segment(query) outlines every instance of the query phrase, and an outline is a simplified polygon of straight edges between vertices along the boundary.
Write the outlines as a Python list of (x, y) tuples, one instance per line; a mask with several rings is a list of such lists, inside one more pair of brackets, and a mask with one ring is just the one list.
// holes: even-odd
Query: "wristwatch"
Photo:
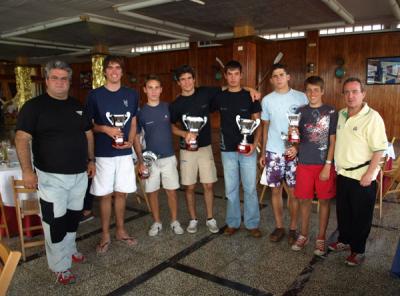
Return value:
[(330, 160), (326, 160), (325, 163), (328, 164), (332, 164), (332, 161)]
[(88, 158), (88, 162), (96, 162), (96, 159), (94, 158)]

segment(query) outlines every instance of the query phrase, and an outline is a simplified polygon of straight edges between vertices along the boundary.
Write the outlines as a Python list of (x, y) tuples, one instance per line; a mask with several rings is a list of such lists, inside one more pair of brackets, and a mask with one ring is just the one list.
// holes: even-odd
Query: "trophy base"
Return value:
[(285, 158), (286, 161), (290, 161), (294, 160), (295, 157), (289, 157), (289, 156), (285, 154), (284, 158)]
[(289, 143), (296, 144), (300, 143), (300, 139), (293, 138), (289, 138), (288, 141)]
[(144, 180), (149, 178), (150, 174), (149, 173), (141, 174), (139, 172), (139, 175), (140, 179)]
[(123, 138), (119, 138), (117, 139), (113, 139), (112, 144), (114, 146), (122, 146), (124, 145), (124, 141)]
[(186, 144), (186, 150), (191, 151), (198, 151), (199, 148), (197, 142), (192, 142), (188, 144)]
[(248, 144), (239, 144), (237, 148), (237, 151), (242, 154), (246, 154), (250, 152), (251, 148), (252, 147)]

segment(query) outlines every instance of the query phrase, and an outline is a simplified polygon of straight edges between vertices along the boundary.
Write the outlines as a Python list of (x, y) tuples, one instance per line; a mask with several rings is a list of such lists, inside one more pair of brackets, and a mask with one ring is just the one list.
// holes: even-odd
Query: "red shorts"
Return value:
[(294, 194), (298, 199), (312, 199), (316, 193), (317, 199), (330, 199), (336, 196), (336, 175), (333, 164), (331, 167), (329, 179), (326, 181), (322, 181), (319, 179), (319, 175), (324, 166), (325, 165), (310, 165), (298, 164), (296, 172), (296, 184)]

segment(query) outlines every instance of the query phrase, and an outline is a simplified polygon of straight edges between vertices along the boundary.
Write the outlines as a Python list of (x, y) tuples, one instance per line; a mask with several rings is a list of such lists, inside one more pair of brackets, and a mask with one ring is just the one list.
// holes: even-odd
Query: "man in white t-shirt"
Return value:
[(287, 115), (296, 112), (300, 106), (307, 104), (307, 98), (304, 93), (294, 90), (289, 87), (290, 76), (285, 65), (280, 64), (274, 64), (272, 68), (270, 81), (275, 90), (263, 98), (261, 119), (263, 120), (263, 148), (261, 152), (260, 163), (262, 166), (266, 166), (266, 185), (272, 188), (272, 205), (276, 226), (275, 230), (270, 235), (270, 240), (274, 242), (278, 242), (284, 237), (285, 233), (283, 222), (282, 181), (285, 180), (289, 188), (289, 195), (290, 221), (288, 241), (291, 246), (296, 240), (297, 236), (297, 223), (298, 202), (293, 195), (293, 191), (295, 184), (295, 173), (297, 164), (297, 160), (296, 156), (297, 152), (295, 147), (286, 147), (281, 135), (287, 135), (289, 126)]

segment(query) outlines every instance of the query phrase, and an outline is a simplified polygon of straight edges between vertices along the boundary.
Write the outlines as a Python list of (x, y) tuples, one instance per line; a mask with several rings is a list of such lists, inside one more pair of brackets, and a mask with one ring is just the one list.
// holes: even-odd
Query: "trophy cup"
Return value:
[(259, 125), (261, 120), (257, 118), (256, 120), (240, 118), (240, 114), (236, 116), (236, 121), (239, 128), (240, 132), (243, 136), (243, 138), (237, 148), (239, 153), (246, 154), (250, 152), (251, 148), (250, 144), (248, 144), (247, 140), (247, 136), (250, 136)]
[[(106, 112), (106, 116), (111, 125), (120, 129), (120, 130), (123, 129), (123, 128), (129, 119), (130, 117), (130, 112), (126, 112), (126, 114), (111, 114), (110, 112)], [(122, 146), (124, 142), (124, 138), (122, 136), (118, 136), (113, 139), (113, 146)]]
[[(182, 117), (182, 121), (189, 132), (192, 133), (196, 134), (196, 138), (201, 129), (205, 126), (207, 122), (207, 116), (201, 117), (188, 116), (184, 114)], [(191, 151), (196, 151), (198, 150), (198, 146), (197, 139), (193, 139), (195, 140), (192, 140), (188, 143), (186, 143), (186, 150)]]
[(158, 158), (156, 154), (150, 151), (144, 151), (142, 155), (145, 168), (140, 174), (141, 179), (147, 179), (150, 175), (152, 166), (157, 159)]
[(289, 128), (288, 141), (291, 143), (299, 143), (300, 141), (300, 137), (298, 131), (299, 124), (301, 115), (300, 113), (296, 114), (292, 113), (288, 113), (287, 116), (289, 123)]
[(293, 158), (290, 158), (286, 153), (287, 150), (293, 146), (293, 144), (289, 141), (288, 137), (289, 139), (288, 135), (282, 132), (281, 133), (281, 138), (284, 142), (285, 152), (285, 159), (288, 160), (293, 160)]

